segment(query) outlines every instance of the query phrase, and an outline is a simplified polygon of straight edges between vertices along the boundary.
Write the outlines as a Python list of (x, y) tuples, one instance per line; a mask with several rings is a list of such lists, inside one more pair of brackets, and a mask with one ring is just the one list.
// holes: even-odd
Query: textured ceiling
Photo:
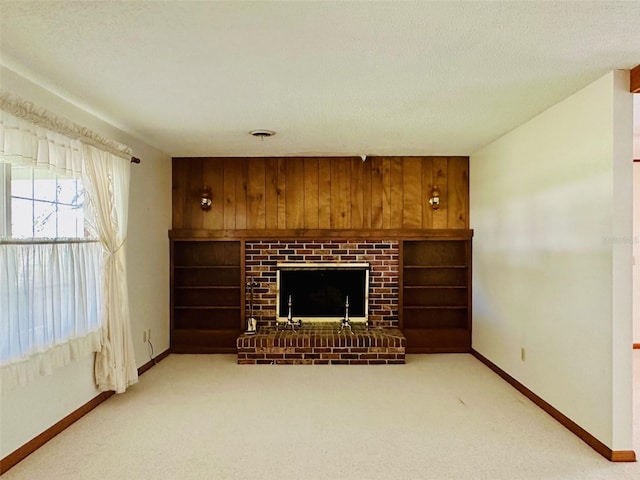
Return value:
[[(176, 156), (369, 155), (467, 155), (613, 69), (628, 69), (640, 63), (640, 2), (426, 2), (217, 2), (155, 1), (45, 2), (0, 0), (1, 35), (0, 63), (57, 93), (171, 155)], [(277, 130), (277, 136), (262, 141), (247, 134), (252, 128)]]

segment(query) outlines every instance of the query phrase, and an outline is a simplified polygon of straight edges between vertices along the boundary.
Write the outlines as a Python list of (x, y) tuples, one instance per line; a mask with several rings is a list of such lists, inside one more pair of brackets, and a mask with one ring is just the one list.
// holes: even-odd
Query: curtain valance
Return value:
[(20, 119), (4, 111), (0, 111), (0, 162), (53, 170), (62, 175), (70, 174), (80, 176), (82, 169), (81, 155), (82, 145), (80, 141), (71, 139), (63, 135), (33, 124), (27, 120)]
[[(5, 155), (11, 155), (16, 146), (23, 144), (28, 138), (33, 146), (34, 136), (37, 140), (36, 144), (39, 148), (34, 151), (37, 152), (47, 144), (51, 146), (51, 150), (59, 153), (64, 150), (76, 156), (79, 145), (74, 140), (94, 147), (130, 161), (132, 151), (128, 146), (107, 138), (96, 132), (54, 114), (45, 109), (5, 91), (0, 91), (0, 108), (2, 115), (0, 122), (0, 149), (4, 149)], [(42, 162), (45, 154), (39, 151)], [(30, 146), (29, 150), (33, 152), (34, 148)], [(59, 168), (54, 164), (54, 168)]]

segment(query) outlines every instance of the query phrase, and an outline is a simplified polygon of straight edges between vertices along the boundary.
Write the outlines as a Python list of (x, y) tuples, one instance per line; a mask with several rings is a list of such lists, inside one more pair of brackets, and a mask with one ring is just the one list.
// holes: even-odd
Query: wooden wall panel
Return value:
[(383, 170), (384, 164), (382, 157), (374, 157), (366, 161), (371, 167), (371, 229), (382, 229), (384, 217), (383, 212), (384, 186)]
[(468, 172), (469, 166), (466, 158), (450, 158), (448, 164), (448, 207), (447, 212), (448, 216), (447, 223), (447, 228), (465, 228), (468, 223), (467, 217), (468, 215), (468, 203), (469, 179)]
[(363, 211), (363, 222), (362, 229), (371, 229), (372, 219), (372, 177), (371, 170), (372, 162), (368, 161), (362, 161), (362, 185)]
[(189, 181), (192, 179), (196, 179), (200, 180), (195, 184), (200, 186), (200, 189), (191, 183), (190, 193), (195, 193), (196, 201), (192, 202), (187, 198), (185, 199), (186, 207), (189, 213), (186, 217), (189, 224), (192, 228), (199, 229), (203, 228), (203, 212), (200, 206), (200, 200), (203, 188), (203, 178), (202, 159), (196, 159), (196, 161), (188, 162), (187, 173)]
[(236, 190), (235, 167), (237, 160), (232, 158), (225, 158), (223, 161), (223, 192), (224, 196), (223, 213), (223, 219), (224, 229), (228, 230), (232, 230), (236, 229)]
[(388, 229), (392, 228), (391, 221), (391, 197), (392, 193), (391, 188), (391, 158), (384, 158), (382, 161), (382, 216), (383, 218), (382, 229)]
[[(372, 230), (469, 229), (469, 170), (468, 157), (369, 157), (363, 162), (359, 157), (291, 158), (174, 158), (172, 170), (173, 226), (174, 230), (307, 230), (324, 229), (347, 230)], [(204, 213), (199, 207), (199, 197), (204, 187), (211, 187), (213, 204), (210, 211)], [(441, 190), (441, 206), (434, 211), (427, 201), (434, 184)]]
[(304, 182), (304, 163), (295, 158), (287, 158), (285, 161), (285, 172), (286, 194), (285, 199), (286, 229), (297, 229), (304, 228), (305, 195)]
[(638, 94), (639, 92), (640, 94), (640, 65), (638, 65), (630, 71), (630, 92)]
[(319, 181), (318, 177), (319, 167), (317, 158), (306, 158), (304, 161), (304, 177), (303, 181), (304, 187), (304, 229), (315, 229), (319, 228)]
[(339, 158), (331, 158), (331, 228), (336, 229), (350, 229), (350, 215), (351, 211), (350, 200), (350, 163), (349, 159)]
[(410, 157), (403, 160), (403, 176), (402, 189), (403, 191), (402, 228), (422, 228), (422, 167), (422, 159), (414, 157)]
[(433, 158), (433, 165), (432, 182), (439, 188), (440, 194), (440, 205), (438, 209), (433, 211), (432, 215), (433, 219), (432, 224), (432, 228), (437, 229), (447, 228), (449, 199), (448, 198), (448, 163), (446, 158), (440, 157)]
[(329, 229), (332, 227), (331, 222), (331, 160), (328, 158), (322, 158), (318, 160), (319, 173), (318, 174), (319, 191), (318, 198), (318, 227), (321, 229)]
[(277, 229), (286, 229), (286, 180), (285, 159), (279, 158), (277, 162), (277, 187), (276, 191), (277, 195)]
[(236, 185), (235, 193), (236, 195), (236, 229), (243, 230), (247, 228), (247, 162), (242, 159), (237, 159), (234, 163), (234, 174)]
[(263, 159), (253, 158), (247, 160), (247, 192), (247, 199), (246, 203), (247, 207), (247, 229), (262, 229), (266, 228), (266, 215), (265, 204), (266, 192), (265, 194), (266, 183), (265, 178), (266, 164)]
[(279, 190), (278, 177), (278, 159), (274, 158), (264, 158), (265, 168), (265, 229), (278, 229), (278, 195)]
[(351, 195), (350, 204), (351, 217), (350, 226), (351, 229), (360, 229), (364, 228), (364, 203), (363, 178), (364, 174), (363, 163), (360, 158), (352, 158), (350, 164), (350, 191)]
[(427, 157), (422, 159), (422, 175), (423, 197), (421, 200), (422, 206), (422, 224), (423, 228), (433, 228), (433, 210), (429, 202), (430, 195), (433, 187), (433, 158)]
[(208, 230), (218, 230), (224, 228), (224, 171), (222, 162), (215, 162), (203, 160), (202, 170), (203, 180), (203, 184), (205, 188), (210, 188), (212, 201), (211, 210), (208, 212), (202, 212), (203, 220), (203, 229)]
[(403, 183), (403, 159), (396, 157), (392, 157), (390, 161), (390, 228), (398, 229), (403, 227), (403, 212), (404, 202), (403, 198), (404, 194)]

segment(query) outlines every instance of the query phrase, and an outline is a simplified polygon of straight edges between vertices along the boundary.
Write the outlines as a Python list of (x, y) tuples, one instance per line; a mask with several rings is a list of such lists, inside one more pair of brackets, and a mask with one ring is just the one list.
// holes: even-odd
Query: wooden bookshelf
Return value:
[(192, 240), (181, 240), (173, 239), (171, 247), (171, 351), (175, 353), (235, 353), (235, 341), (242, 328), (244, 294), (243, 285), (243, 255), (240, 241)]
[(470, 352), (471, 345), (471, 239), (426, 239), (424, 240), (406, 240), (402, 242), (401, 265), (401, 277), (400, 327), (407, 338), (407, 353), (449, 352)]

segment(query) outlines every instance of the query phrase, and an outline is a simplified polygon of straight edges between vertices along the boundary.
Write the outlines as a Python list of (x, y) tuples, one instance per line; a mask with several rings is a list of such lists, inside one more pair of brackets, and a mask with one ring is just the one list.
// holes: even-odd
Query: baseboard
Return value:
[[(5, 457), (0, 460), (0, 475), (4, 473), (56, 436), (113, 395), (113, 390), (101, 393), (80, 407), (34, 438)], [(169, 355), (170, 351), (166, 350), (147, 363), (138, 368), (138, 374), (141, 375), (157, 363)]]
[(67, 428), (107, 399), (115, 393), (112, 390), (107, 392), (103, 392), (89, 401), (37, 436), (4, 458), (0, 460), (0, 474), (3, 474), (36, 450), (46, 443), (52, 438)]
[(633, 345), (633, 349), (640, 349), (640, 343), (634, 343)]
[(167, 349), (167, 350), (159, 354), (151, 360), (140, 367), (138, 369), (138, 375), (141, 375), (147, 371), (151, 368), (157, 363), (164, 359), (165, 358), (171, 353), (170, 349)]
[(635, 462), (636, 458), (635, 451), (631, 450), (626, 451), (613, 451), (608, 447), (588, 432), (537, 395), (478, 352), (473, 349), (471, 351), (472, 355), (478, 359), (530, 400), (560, 423), (566, 428), (577, 436), (593, 449), (607, 459), (613, 462)]

